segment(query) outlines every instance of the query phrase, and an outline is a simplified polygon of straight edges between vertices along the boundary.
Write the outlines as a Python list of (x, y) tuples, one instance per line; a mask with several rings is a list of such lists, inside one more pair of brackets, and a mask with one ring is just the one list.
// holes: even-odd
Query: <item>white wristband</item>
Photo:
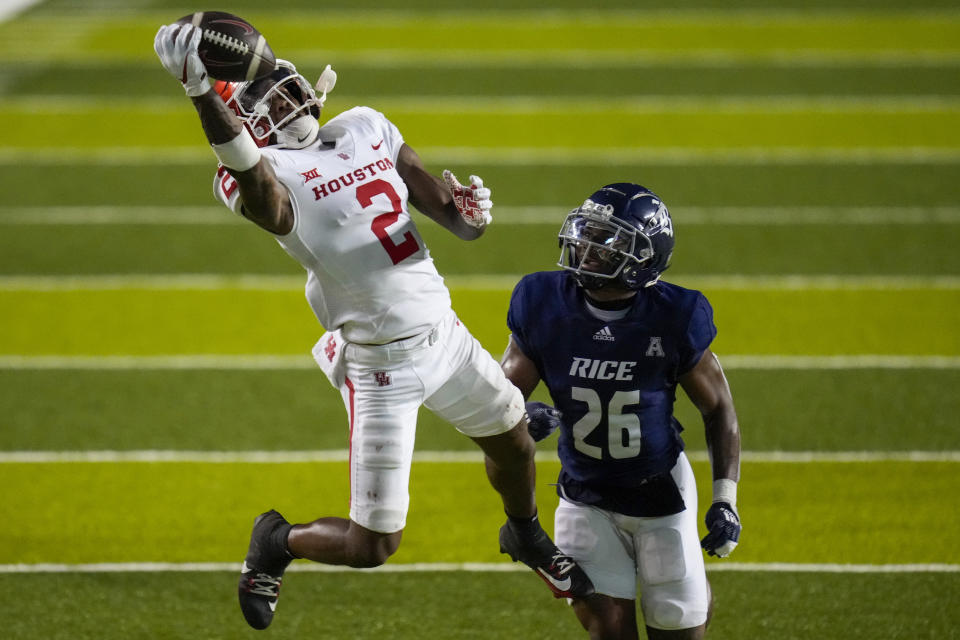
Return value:
[(732, 507), (736, 508), (737, 488), (737, 482), (730, 479), (717, 479), (713, 481), (713, 502), (728, 502)]
[(225, 167), (239, 171), (247, 171), (256, 165), (261, 160), (261, 153), (249, 132), (245, 128), (232, 140), (226, 143), (210, 145), (219, 160)]

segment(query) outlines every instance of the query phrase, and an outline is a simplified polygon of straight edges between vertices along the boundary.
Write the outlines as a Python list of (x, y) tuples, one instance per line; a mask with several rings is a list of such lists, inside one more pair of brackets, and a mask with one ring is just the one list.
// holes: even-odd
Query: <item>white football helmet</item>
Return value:
[(305, 78), (298, 73), (294, 65), (289, 61), (277, 59), (275, 69), (268, 75), (250, 82), (232, 83), (232, 90), (227, 96), (225, 91), (220, 94), (248, 128), (258, 146), (276, 145), (292, 148), (302, 148), (315, 141), (319, 127), (317, 120), (323, 103)]

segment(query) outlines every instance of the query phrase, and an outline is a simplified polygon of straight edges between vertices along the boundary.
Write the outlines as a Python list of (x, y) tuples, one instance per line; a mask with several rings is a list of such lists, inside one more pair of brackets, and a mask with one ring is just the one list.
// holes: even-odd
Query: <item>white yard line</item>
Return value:
[(247, 369), (262, 370), (281, 370), (312, 369), (316, 367), (314, 360), (308, 355), (210, 355), (186, 354), (180, 355), (135, 356), (32, 356), (0, 355), (0, 370), (68, 369), (73, 370), (131, 370), (135, 369), (152, 370), (243, 370)]
[[(58, 563), (0, 564), (0, 574), (125, 573), (210, 572), (239, 572), (241, 563), (206, 562), (164, 563), (152, 562), (131, 562), (127, 563), (82, 563), (76, 564)], [(764, 563), (710, 562), (706, 567), (708, 572), (763, 572), (784, 573), (788, 572), (866, 574), (913, 573), (960, 573), (960, 565), (943, 563), (905, 564), (780, 563)], [(530, 570), (518, 563), (400, 563), (386, 564), (376, 568), (359, 570), (341, 566), (325, 565), (317, 563), (295, 563), (289, 567), (288, 572), (333, 573), (411, 573), (434, 572), (522, 572)]]
[(21, 13), (36, 5), (40, 4), (44, 0), (2, 0), (0, 3), (0, 23), (12, 20)]
[[(0, 370), (286, 370), (313, 369), (316, 365), (308, 355), (203, 355), (199, 354), (132, 356), (11, 355), (0, 355)], [(809, 356), (729, 354), (720, 358), (725, 370), (794, 370), (887, 369), (901, 370), (916, 369), (960, 369), (960, 356), (913, 355), (901, 356), (874, 354)]]
[[(951, 206), (925, 207), (864, 206), (860, 207), (818, 207), (756, 206), (722, 207), (677, 206), (671, 208), (675, 222), (684, 225), (821, 225), (936, 224), (960, 224), (960, 207)], [(55, 206), (9, 207), (0, 206), (0, 225), (243, 225), (247, 222), (220, 206)], [(552, 224), (558, 226), (570, 206), (557, 205), (520, 207), (496, 206), (497, 224)]]
[[(9, 355), (0, 355), (0, 370), (286, 370), (313, 369), (316, 365), (309, 355), (204, 355), (198, 354), (135, 356)], [(912, 369), (960, 369), (960, 356), (913, 355), (905, 356), (874, 354), (809, 356), (729, 354), (720, 358), (725, 370), (794, 370), (885, 369), (905, 370)]]
[[(488, 149), (471, 147), (424, 147), (418, 149), (418, 154), (429, 164), (495, 164), (499, 166), (566, 166), (599, 165), (616, 167), (624, 164), (685, 166), (690, 165), (786, 165), (818, 163), (867, 165), (881, 163), (916, 164), (955, 164), (960, 162), (960, 150), (951, 148), (907, 146), (840, 148), (778, 147), (729, 148), (659, 147), (492, 147)], [(0, 147), (0, 165), (28, 165), (61, 166), (65, 165), (146, 166), (181, 164), (205, 164), (215, 168), (213, 153), (199, 145), (187, 147), (63, 147), (39, 149), (32, 147)]]
[[(595, 114), (682, 113), (737, 114), (814, 112), (819, 113), (879, 113), (953, 111), (960, 109), (960, 98), (952, 95), (897, 96), (879, 95), (768, 96), (764, 95), (656, 95), (585, 97), (569, 100), (566, 96), (538, 95), (485, 96), (481, 95), (403, 96), (352, 96), (342, 95), (337, 98), (345, 104), (372, 104), (384, 112), (414, 111), (424, 113), (496, 113), (511, 115), (550, 113)], [(46, 95), (42, 96), (5, 97), (0, 104), (0, 110), (21, 112), (26, 115), (71, 113), (109, 109), (141, 110), (151, 113), (165, 113), (182, 109), (183, 101), (178, 97), (127, 97), (84, 95)]]
[[(204, 225), (245, 224), (245, 220), (222, 206), (39, 206), (37, 207), (0, 207), (0, 225)], [(947, 217), (956, 216), (960, 221), (960, 207), (954, 212), (943, 212)]]
[[(306, 282), (303, 276), (244, 274), (227, 275), (215, 274), (128, 275), (124, 274), (105, 274), (101, 275), (48, 275), (0, 276), (0, 292), (28, 291), (32, 292), (146, 290), (244, 290), (301, 292)], [(818, 275), (755, 275), (735, 274), (725, 275), (677, 274), (667, 280), (688, 287), (712, 290), (755, 290), (824, 291), (849, 290), (879, 291), (922, 290), (960, 290), (960, 276), (944, 275), (906, 275), (872, 276), (830, 274)], [(479, 274), (475, 275), (454, 275), (445, 277), (446, 284), (453, 289), (486, 291), (499, 290), (510, 292), (519, 280), (522, 274)]]
[[(88, 463), (97, 464), (130, 463), (255, 464), (277, 464), (347, 462), (350, 456), (347, 449), (329, 450), (283, 451), (180, 451), (176, 450), (86, 451), (0, 451), (0, 464), (65, 464)], [(744, 451), (740, 456), (745, 463), (810, 464), (819, 463), (960, 462), (960, 451)], [(481, 464), (484, 459), (480, 451), (416, 451), (413, 460), (418, 463), (454, 463)], [(708, 462), (708, 457), (705, 451), (692, 451), (687, 454), (692, 462)], [(537, 460), (541, 462), (556, 461), (555, 452), (537, 452)]]

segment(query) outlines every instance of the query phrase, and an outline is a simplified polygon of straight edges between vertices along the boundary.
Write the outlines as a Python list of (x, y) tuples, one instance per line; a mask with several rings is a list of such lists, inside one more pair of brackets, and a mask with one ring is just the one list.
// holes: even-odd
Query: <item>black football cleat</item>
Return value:
[(546, 583), (553, 593), (555, 598), (582, 598), (592, 595), (595, 591), (593, 583), (574, 559), (557, 548), (541, 526), (531, 539), (523, 541), (508, 521), (500, 530), (499, 540), (501, 553), (505, 553), (514, 561), (520, 561), (535, 571)]
[(286, 538), (292, 525), (285, 520), (278, 512), (271, 510), (259, 516), (255, 519), (248, 552), (242, 567), (238, 590), (240, 607), (248, 624), (255, 629), (266, 629), (272, 621), (277, 605), (283, 573), (293, 558), (286, 548)]

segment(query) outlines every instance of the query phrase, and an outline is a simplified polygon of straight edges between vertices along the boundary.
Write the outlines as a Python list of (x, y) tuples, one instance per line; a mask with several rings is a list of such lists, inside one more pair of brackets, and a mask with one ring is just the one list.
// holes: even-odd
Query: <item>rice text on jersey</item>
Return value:
[(637, 365), (637, 361), (616, 361), (574, 357), (569, 372), (569, 376), (587, 379), (627, 381), (633, 380), (634, 376), (633, 368)]

